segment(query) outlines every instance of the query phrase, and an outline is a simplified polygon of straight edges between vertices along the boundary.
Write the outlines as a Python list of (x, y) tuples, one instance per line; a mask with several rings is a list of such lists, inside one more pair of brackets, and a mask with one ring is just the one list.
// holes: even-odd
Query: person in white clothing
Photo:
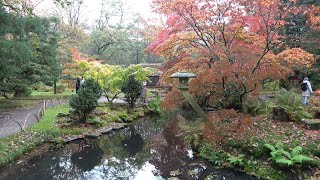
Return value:
[(82, 75), (82, 80), (80, 82), (80, 87), (82, 87), (85, 82), (85, 80), (83, 76)]
[(302, 94), (301, 92), (302, 98), (302, 103), (303, 105), (307, 105), (308, 101), (308, 97), (313, 93), (312, 87), (310, 83), (308, 78), (306, 77), (305, 77), (301, 85)]

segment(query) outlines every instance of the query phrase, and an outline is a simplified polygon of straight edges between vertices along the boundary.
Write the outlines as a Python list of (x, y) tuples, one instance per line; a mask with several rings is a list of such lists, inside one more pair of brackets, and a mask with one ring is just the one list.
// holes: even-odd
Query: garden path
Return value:
[[(6, 110), (0, 109), (0, 138), (3, 137), (17, 133), (21, 131), (21, 128), (26, 128), (31, 126), (38, 121), (40, 109), (44, 107), (44, 102), (42, 101), (37, 104), (33, 106), (29, 106), (21, 108), (10, 109)], [(64, 100), (48, 100), (46, 104), (46, 107), (50, 107), (67, 102)]]
[[(43, 101), (34, 106), (30, 106), (22, 108), (11, 109), (7, 110), (0, 109), (0, 138), (5, 137), (9, 135), (15, 134), (21, 131), (21, 127), (24, 128), (30, 127), (38, 121), (39, 112), (44, 106), (44, 105)], [(46, 107), (50, 107), (67, 102), (66, 100), (60, 100), (54, 99), (56, 100), (47, 100)], [(120, 99), (114, 99), (113, 103), (126, 103), (124, 100)], [(102, 96), (98, 101), (99, 102), (107, 102), (107, 98)]]

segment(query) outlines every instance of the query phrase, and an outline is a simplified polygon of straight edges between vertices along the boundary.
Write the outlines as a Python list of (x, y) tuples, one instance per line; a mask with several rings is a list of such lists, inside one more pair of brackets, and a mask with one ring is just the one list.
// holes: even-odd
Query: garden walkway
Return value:
[[(44, 102), (41, 102), (34, 106), (30, 106), (28, 107), (5, 110), (0, 109), (0, 138), (3, 137), (20, 132), (21, 130), (31, 126), (37, 122), (39, 118), (39, 113), (44, 106)], [(52, 107), (57, 105), (66, 103), (68, 101), (64, 100), (60, 100), (56, 99), (54, 100), (47, 100), (46, 103), (46, 108), (48, 107)], [(124, 100), (120, 99), (116, 99), (112, 102), (117, 103), (126, 103)], [(102, 97), (97, 101), (100, 102), (107, 102), (107, 98), (103, 97)]]
[[(0, 138), (3, 137), (20, 132), (22, 128), (23, 129), (29, 127), (38, 121), (39, 117), (39, 113), (40, 113), (44, 106), (44, 101), (43, 101), (33, 106), (31, 106), (20, 108), (6, 110), (0, 109)], [(60, 100), (54, 99), (56, 100), (47, 100), (46, 103), (46, 107), (50, 107), (55, 106), (59, 104), (66, 103), (66, 100)]]

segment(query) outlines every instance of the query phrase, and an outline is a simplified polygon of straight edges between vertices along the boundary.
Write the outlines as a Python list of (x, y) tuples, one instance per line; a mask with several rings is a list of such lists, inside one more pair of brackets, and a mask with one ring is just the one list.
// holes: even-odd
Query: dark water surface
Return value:
[(232, 180), (249, 179), (256, 179), (241, 173), (236, 172), (229, 170), (214, 170), (206, 163), (195, 157), (190, 147), (184, 144), (182, 140), (175, 136), (181, 131), (172, 120), (165, 122), (164, 120), (145, 118), (124, 129), (112, 132), (97, 139), (92, 140), (86, 139), (73, 142), (68, 144), (60, 150), (47, 152), (32, 157), (25, 162), (3, 169), (0, 173), (0, 179), (41, 179), (45, 180), (50, 179), (105, 179), (109, 180), (120, 179), (149, 180), (160, 180), (174, 177), (181, 179), (228, 179)]

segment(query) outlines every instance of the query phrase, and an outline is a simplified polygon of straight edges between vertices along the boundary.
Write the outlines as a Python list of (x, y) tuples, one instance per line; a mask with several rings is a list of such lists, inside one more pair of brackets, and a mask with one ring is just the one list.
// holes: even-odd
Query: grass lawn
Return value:
[(43, 100), (46, 99), (62, 98), (66, 98), (75, 93), (73, 92), (67, 91), (67, 92), (55, 94), (52, 92), (39, 92), (33, 91), (30, 96), (26, 97), (15, 98), (11, 99), (7, 99), (3, 97), (0, 97), (0, 109), (6, 109), (4, 110), (11, 109), (20, 108), (24, 107), (33, 106), (37, 104)]

